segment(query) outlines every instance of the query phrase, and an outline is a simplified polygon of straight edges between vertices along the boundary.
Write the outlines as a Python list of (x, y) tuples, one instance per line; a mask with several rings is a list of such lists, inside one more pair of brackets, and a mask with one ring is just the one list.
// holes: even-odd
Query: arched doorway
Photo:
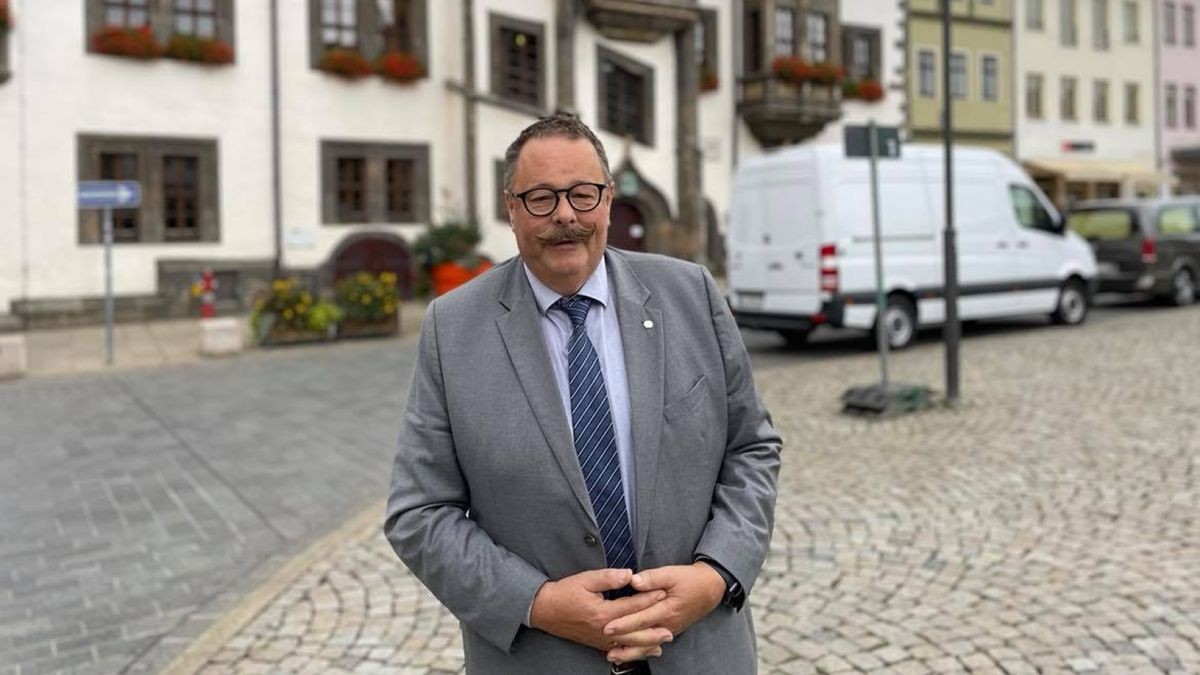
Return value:
[(411, 254), (403, 242), (393, 237), (365, 235), (345, 243), (335, 255), (333, 261), (333, 276), (335, 282), (347, 276), (363, 271), (376, 275), (386, 271), (394, 273), (397, 277), (397, 289), (401, 297), (411, 297), (412, 291)]
[(640, 209), (633, 203), (626, 200), (620, 199), (613, 202), (610, 213), (610, 225), (608, 233), (608, 245), (621, 249), (640, 252), (645, 250), (645, 244), (646, 228), (645, 219)]

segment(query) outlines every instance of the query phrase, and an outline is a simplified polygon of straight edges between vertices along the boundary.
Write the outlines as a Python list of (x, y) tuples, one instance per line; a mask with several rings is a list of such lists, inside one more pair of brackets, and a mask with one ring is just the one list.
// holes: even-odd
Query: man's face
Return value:
[(578, 212), (569, 203), (566, 192), (559, 193), (557, 207), (547, 216), (532, 216), (517, 196), (535, 188), (565, 190), (581, 183), (607, 184), (596, 150), (586, 138), (543, 137), (528, 140), (519, 154), (515, 169), (512, 189), (505, 201), (522, 259), (538, 279), (559, 293), (567, 295), (578, 290), (598, 266), (606, 246), (612, 194), (611, 184), (602, 191), (599, 205), (590, 211)]

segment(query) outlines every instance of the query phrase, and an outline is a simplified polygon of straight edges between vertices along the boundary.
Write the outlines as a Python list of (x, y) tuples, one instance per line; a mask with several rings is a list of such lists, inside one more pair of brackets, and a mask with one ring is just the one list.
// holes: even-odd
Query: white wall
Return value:
[[(21, 121), (19, 113), (20, 88), (24, 81), (15, 78), (0, 84), (0, 316), (8, 313), (10, 301), (22, 297), (22, 266), (25, 230), (21, 217), (23, 203), (20, 168), (17, 158), (19, 154)], [(23, 35), (24, 9), (20, 0), (10, 1), (12, 12), (21, 30), (9, 33), (9, 67), (15, 72), (22, 67), (19, 41)]]
[(704, 153), (701, 160), (702, 176), (702, 194), (712, 205), (717, 215), (718, 227), (723, 233), (729, 206), (733, 165), (733, 138), (737, 77), (734, 65), (735, 50), (740, 49), (740, 41), (735, 43), (733, 37), (733, 10), (730, 0), (703, 0), (699, 3), (706, 8), (717, 10), (718, 43), (718, 89), (700, 93), (698, 106), (700, 146)]

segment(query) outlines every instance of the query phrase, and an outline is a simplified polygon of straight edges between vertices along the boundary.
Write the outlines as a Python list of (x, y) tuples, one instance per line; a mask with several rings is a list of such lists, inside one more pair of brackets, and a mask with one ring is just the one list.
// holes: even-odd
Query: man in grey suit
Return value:
[(748, 356), (722, 295), (705, 268), (679, 260), (606, 248), (613, 182), (604, 148), (589, 128), (573, 116), (560, 114), (540, 119), (522, 132), (506, 153), (505, 199), (520, 255), (431, 304), (423, 321), (418, 360), (397, 447), (384, 531), (399, 557), (462, 623), (467, 673), (484, 675), (568, 673), (572, 675), (754, 673), (756, 669), (754, 632), (746, 599), (765, 561), (772, 528), (781, 442), (754, 387)]

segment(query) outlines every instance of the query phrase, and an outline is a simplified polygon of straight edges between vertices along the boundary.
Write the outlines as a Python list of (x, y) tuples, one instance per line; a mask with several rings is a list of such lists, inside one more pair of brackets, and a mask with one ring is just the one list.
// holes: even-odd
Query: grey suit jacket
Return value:
[[(606, 566), (596, 523), (542, 335), (536, 303), (518, 257), (430, 304), (422, 328), (418, 361), (400, 433), (384, 527), (387, 538), (405, 564), (462, 623), (467, 670), (474, 675), (605, 674), (609, 670), (603, 653), (522, 625), (535, 594), (543, 582)], [(746, 350), (720, 291), (704, 267), (670, 258), (607, 249), (628, 376), (636, 477), (637, 529), (635, 543), (640, 569), (688, 563), (701, 554), (720, 562), (750, 592), (765, 560), (772, 528), (781, 443), (755, 389)], [(665, 646), (663, 656), (650, 662), (654, 675), (747, 674), (756, 672), (755, 641), (749, 607), (737, 612), (721, 606)]]

